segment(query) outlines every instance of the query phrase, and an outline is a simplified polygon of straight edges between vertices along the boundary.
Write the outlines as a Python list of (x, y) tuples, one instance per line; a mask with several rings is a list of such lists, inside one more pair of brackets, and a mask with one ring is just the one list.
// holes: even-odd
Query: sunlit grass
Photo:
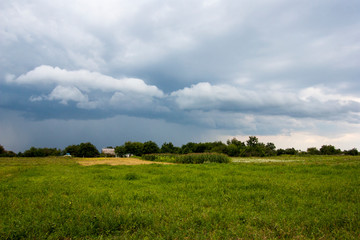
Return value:
[(102, 165), (85, 167), (78, 165), (74, 159), (53, 158), (35, 159), (0, 159), (0, 239), (19, 239), (23, 238), (38, 239), (86, 238), (91, 239), (109, 238), (114, 239), (143, 238), (154, 239), (272, 239), (276, 238), (315, 239), (358, 239), (360, 232), (360, 157), (302, 158), (282, 157), (280, 162), (230, 163), (232, 164), (168, 165), (112, 166)]

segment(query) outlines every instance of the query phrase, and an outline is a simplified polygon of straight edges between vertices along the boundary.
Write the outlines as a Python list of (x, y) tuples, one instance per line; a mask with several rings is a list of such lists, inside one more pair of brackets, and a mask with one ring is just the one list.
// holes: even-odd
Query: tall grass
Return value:
[(175, 160), (176, 163), (188, 163), (197, 164), (209, 162), (210, 163), (228, 163), (232, 160), (229, 157), (223, 154), (213, 153), (192, 153), (190, 154), (178, 155)]
[(19, 159), (0, 159), (0, 239), (200, 239), (358, 239), (360, 235), (360, 157), (342, 160), (320, 159), (316, 160), (306, 159), (302, 162), (207, 164), (197, 164), (118, 166), (99, 165), (86, 167), (78, 165), (71, 160), (58, 163), (53, 159), (34, 159), (30, 161)]
[(165, 153), (161, 154), (148, 154), (142, 155), (142, 159), (150, 161), (164, 162), (168, 162), (175, 163), (176, 159), (178, 156), (178, 154), (172, 154)]
[(227, 163), (231, 162), (231, 158), (226, 155), (222, 154), (214, 153), (191, 153), (189, 154), (181, 154), (183, 155), (175, 154), (148, 154), (143, 156), (142, 158), (146, 160), (164, 162), (182, 163), (187, 164), (191, 164), (212, 163)]

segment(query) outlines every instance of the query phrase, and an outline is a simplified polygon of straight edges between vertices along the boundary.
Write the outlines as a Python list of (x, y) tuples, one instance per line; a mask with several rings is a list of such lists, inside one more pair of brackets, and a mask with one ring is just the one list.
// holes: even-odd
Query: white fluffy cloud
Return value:
[(82, 94), (77, 88), (72, 86), (70, 87), (57, 86), (49, 95), (48, 98), (50, 100), (60, 100), (60, 103), (66, 105), (68, 101), (83, 102), (88, 102), (88, 98), (87, 95)]
[(60, 101), (61, 104), (67, 105), (69, 101), (71, 101), (76, 102), (76, 106), (79, 108), (88, 109), (94, 109), (98, 107), (99, 107), (100, 103), (99, 101), (89, 101), (88, 95), (87, 94), (83, 94), (78, 88), (71, 86), (70, 87), (56, 86), (49, 95), (45, 97), (41, 97), (36, 100), (44, 100), (42, 99), (51, 100), (56, 100)]
[(31, 96), (29, 101), (53, 100), (58, 101), (62, 104), (66, 104), (70, 101), (76, 102), (79, 108), (91, 109), (99, 107), (102, 108), (110, 104), (114, 106), (121, 102), (126, 109), (139, 108), (150, 105), (154, 98), (160, 98), (164, 97), (164, 93), (155, 86), (147, 85), (143, 80), (135, 78), (122, 78), (118, 79), (95, 72), (84, 70), (70, 71), (56, 67), (42, 65), (16, 78), (7, 76), (6, 80), (8, 84), (15, 84), (31, 86), (46, 92), (50, 87), (54, 89), (47, 95), (46, 93), (41, 96)]
[(73, 86), (83, 91), (88, 92), (95, 90), (106, 92), (116, 92), (114, 91), (128, 92), (150, 96), (159, 97), (163, 97), (163, 92), (155, 86), (147, 85), (143, 80), (135, 78), (126, 78), (126, 77), (118, 79), (95, 72), (91, 72), (87, 70), (82, 70), (70, 71), (56, 67), (44, 65), (37, 67), (33, 70), (26, 73), (13, 80), (8, 79), (8, 81), (20, 84), (37, 86), (38, 88), (47, 87), (55, 85)]

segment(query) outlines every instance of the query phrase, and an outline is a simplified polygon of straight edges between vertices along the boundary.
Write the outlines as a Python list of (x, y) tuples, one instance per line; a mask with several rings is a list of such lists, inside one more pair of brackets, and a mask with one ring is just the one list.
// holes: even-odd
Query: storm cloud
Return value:
[[(126, 131), (120, 126), (134, 126), (129, 123), (135, 119), (144, 126), (142, 134), (159, 143), (164, 140), (176, 142), (180, 140), (203, 141), (255, 135), (274, 141), (276, 145), (284, 146), (293, 135), (313, 145), (337, 143), (345, 148), (357, 147), (360, 143), (353, 135), (360, 126), (360, 32), (359, 1), (285, 1), (281, 0), (261, 1), (219, 1), (215, 0), (193, 1), (91, 1), (31, 1), (16, 0), (0, 2), (0, 107), (3, 114), (0, 118), (4, 124), (0, 128), (0, 143), (9, 149), (20, 150), (32, 145), (38, 146), (44, 144), (39, 137), (31, 137), (30, 130), (23, 130), (27, 140), (21, 139), (12, 129), (18, 129), (35, 124), (43, 140), (58, 136), (61, 140), (44, 142), (55, 147), (65, 145), (69, 138), (60, 133), (66, 128), (73, 129), (91, 122), (91, 129), (80, 134), (98, 145), (120, 145), (127, 140), (143, 139), (140, 135)], [(110, 123), (118, 134), (106, 140), (98, 136), (104, 131), (101, 126)], [(52, 122), (60, 123), (61, 128), (53, 131), (42, 131), (40, 125)], [(316, 143), (310, 139), (323, 139)], [(84, 138), (71, 136), (79, 141)], [(188, 139), (185, 133), (188, 128)]]

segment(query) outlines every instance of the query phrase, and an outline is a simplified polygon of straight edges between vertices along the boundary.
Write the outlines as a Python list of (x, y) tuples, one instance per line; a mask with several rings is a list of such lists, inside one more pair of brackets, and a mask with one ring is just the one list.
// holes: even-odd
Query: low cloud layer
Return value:
[(180, 108), (186, 110), (202, 110), (207, 111), (214, 110), (237, 112), (245, 112), (269, 115), (282, 115), (292, 117), (327, 118), (342, 118), (346, 115), (350, 115), (354, 117), (360, 112), (360, 98), (349, 95), (342, 95), (333, 90), (318, 86), (298, 90), (280, 89), (279, 88), (273, 89), (269, 88), (265, 90), (263, 87), (248, 89), (241, 86), (227, 85), (212, 85), (208, 83), (200, 83), (187, 88), (171, 93)]
[[(53, 101), (66, 106), (70, 102), (74, 102), (75, 106), (67, 106), (83, 109), (111, 110), (111, 114), (120, 114), (124, 111), (133, 116), (146, 117), (149, 111), (158, 112), (158, 117), (171, 122), (179, 122), (185, 119), (190, 123), (198, 124), (203, 122), (206, 117), (209, 122), (216, 122), (215, 126), (227, 128), (232, 124), (225, 124), (219, 116), (226, 114), (228, 119), (238, 118), (237, 114), (244, 114), (256, 116), (285, 116), (291, 118), (303, 118), (331, 120), (341, 120), (360, 124), (360, 98), (349, 94), (345, 95), (322, 86), (315, 86), (296, 90), (292, 89), (255, 87), (250, 89), (242, 84), (212, 84), (208, 82), (203, 82), (171, 92), (165, 93), (156, 86), (146, 84), (144, 80), (124, 77), (117, 79), (100, 73), (83, 70), (70, 71), (56, 67), (46, 66), (40, 66), (17, 77), (7, 78), (6, 84), (21, 87), (29, 86), (43, 94), (29, 96), (29, 102)], [(191, 117), (201, 112), (201, 117)], [(173, 114), (181, 118), (172, 118)], [(72, 119), (72, 115), (67, 115), (68, 119)], [(103, 115), (103, 119), (111, 116)], [(96, 111), (94, 118), (98, 118)]]

